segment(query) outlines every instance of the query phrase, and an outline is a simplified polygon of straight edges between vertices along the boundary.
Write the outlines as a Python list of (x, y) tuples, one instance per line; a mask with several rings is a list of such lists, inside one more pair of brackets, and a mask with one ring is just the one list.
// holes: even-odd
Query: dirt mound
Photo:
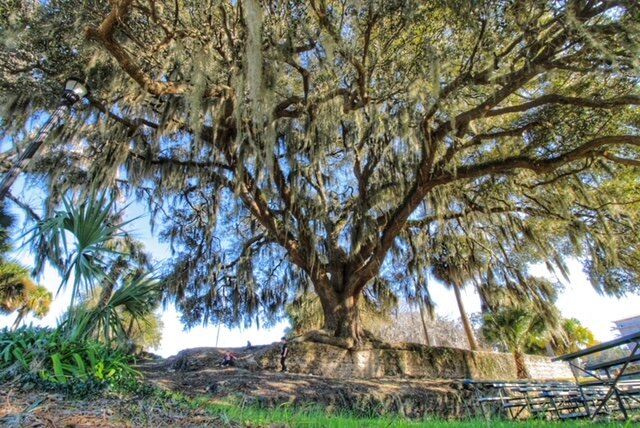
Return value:
[(199, 409), (188, 409), (176, 403), (164, 403), (161, 407), (142, 399), (132, 399), (102, 398), (89, 400), (71, 400), (61, 394), (38, 392), (29, 392), (15, 388), (6, 388), (3, 384), (0, 390), (0, 427), (36, 428), (53, 427), (75, 428), (156, 427), (209, 427), (222, 426), (233, 428), (243, 426), (227, 421), (223, 421), (218, 417), (210, 415)]
[(284, 404), (303, 407), (311, 404), (328, 410), (347, 410), (364, 415), (394, 413), (411, 418), (422, 418), (425, 414), (436, 415), (441, 418), (460, 417), (469, 413), (464, 404), (470, 397), (471, 392), (460, 381), (408, 379), (394, 377), (371, 379), (332, 379), (301, 373), (285, 373), (261, 369), (256, 362), (261, 359), (265, 352), (271, 352), (270, 347), (261, 347), (248, 351), (240, 349), (228, 349), (238, 356), (236, 367), (220, 367), (219, 363), (226, 350), (214, 348), (200, 348), (186, 350), (175, 356), (165, 360), (146, 361), (137, 368), (145, 374), (145, 381), (167, 390), (179, 391), (190, 397), (207, 395), (214, 401), (231, 400), (245, 404), (253, 404), (265, 407), (272, 407)]
[[(439, 418), (459, 418), (469, 415), (472, 410), (464, 404), (473, 402), (472, 393), (462, 381), (407, 379), (395, 377), (371, 379), (331, 379), (303, 373), (280, 373), (256, 362), (277, 356), (277, 344), (246, 349), (195, 348), (182, 351), (177, 355), (166, 359), (149, 356), (141, 360), (135, 367), (144, 374), (144, 382), (166, 390), (180, 392), (190, 397), (203, 397), (212, 402), (232, 402), (242, 405), (254, 405), (267, 408), (284, 405), (303, 408), (318, 407), (328, 412), (349, 411), (364, 416), (396, 414), (411, 418), (421, 418), (427, 415)], [(17, 427), (135, 427), (139, 426), (172, 427), (221, 426), (221, 420), (198, 409), (186, 408), (177, 403), (158, 406), (141, 398), (101, 398), (89, 401), (73, 401), (60, 394), (27, 391), (5, 384), (0, 389), (0, 426)], [(236, 367), (221, 367), (219, 363), (227, 350), (237, 354)], [(226, 426), (235, 427), (226, 422)]]

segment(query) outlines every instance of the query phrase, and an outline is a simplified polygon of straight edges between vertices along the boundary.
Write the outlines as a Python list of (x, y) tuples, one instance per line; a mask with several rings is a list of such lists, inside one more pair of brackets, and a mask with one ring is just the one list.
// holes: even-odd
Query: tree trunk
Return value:
[(478, 345), (469, 319), (466, 313), (462, 300), (460, 291), (460, 287), (453, 283), (453, 287), (463, 326), (469, 343), (470, 349), (474, 351), (478, 349)]
[(546, 352), (547, 352), (547, 356), (551, 357), (555, 357), (556, 355), (556, 354), (552, 345), (551, 342), (547, 342), (545, 346)]
[(99, 295), (97, 308), (98, 307), (102, 309), (106, 307), (109, 301), (112, 296), (115, 285), (112, 281), (103, 281), (101, 285), (100, 295)]
[(16, 331), (23, 319), (26, 315), (28, 311), (28, 310), (25, 305), (18, 309), (18, 314), (12, 326), (12, 331)]
[(347, 338), (351, 338), (357, 341), (362, 337), (362, 328), (360, 322), (356, 298), (353, 296), (337, 296), (335, 304), (328, 307), (323, 306), (324, 319), (324, 328), (328, 331), (332, 332), (336, 337)]
[(112, 296), (117, 281), (120, 277), (124, 271), (128, 264), (126, 260), (122, 257), (119, 257), (114, 263), (111, 267), (110, 271), (107, 274), (106, 278), (104, 278), (100, 285), (100, 295), (98, 301), (98, 308), (105, 308)]
[(351, 295), (341, 291), (335, 291), (342, 288), (327, 281), (321, 281), (313, 285), (320, 300), (323, 311), (324, 319), (324, 330), (335, 338), (346, 339), (339, 342), (341, 343), (347, 343), (348, 348), (354, 346), (360, 341), (363, 336), (363, 332), (359, 317), (358, 306), (357, 307), (359, 294)]
[(514, 356), (516, 367), (517, 375), (518, 379), (526, 379), (530, 377), (527, 369), (523, 352), (519, 350), (514, 351)]
[(428, 331), (425, 318), (424, 309), (422, 302), (419, 303), (420, 316), (422, 324), (425, 341), (426, 346), (431, 346), (431, 343), (429, 335), (428, 336)]

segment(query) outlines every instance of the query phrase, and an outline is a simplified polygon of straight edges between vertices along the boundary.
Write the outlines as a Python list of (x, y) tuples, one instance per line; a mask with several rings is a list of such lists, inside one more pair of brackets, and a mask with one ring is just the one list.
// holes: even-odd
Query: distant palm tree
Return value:
[(439, 247), (438, 251), (431, 253), (431, 259), (432, 273), (434, 277), (440, 281), (449, 289), (453, 289), (463, 325), (469, 344), (471, 350), (478, 350), (478, 344), (471, 323), (464, 306), (461, 295), (461, 290), (467, 282), (471, 280), (474, 269), (472, 258), (464, 257), (457, 253), (457, 249), (454, 243), (446, 243), (442, 242)]
[(578, 351), (580, 349), (586, 347), (594, 346), (597, 342), (593, 333), (587, 328), (582, 325), (579, 320), (573, 318), (562, 320), (561, 328), (563, 334), (559, 337), (553, 337), (551, 341), (556, 353), (560, 354), (564, 354)]
[(12, 327), (17, 328), (21, 322), (28, 313), (33, 313), (37, 318), (41, 318), (48, 313), (52, 300), (52, 294), (45, 287), (37, 285), (31, 277), (27, 268), (15, 262), (0, 262), (0, 312), (8, 314), (18, 311), (18, 315)]
[(28, 269), (20, 264), (7, 259), (6, 255), (11, 249), (8, 232), (15, 220), (6, 210), (4, 205), (0, 204), (0, 312), (8, 314), (18, 311), (18, 315), (13, 325), (14, 330), (19, 325), (27, 314), (31, 312), (39, 319), (48, 313), (52, 300), (52, 294), (44, 287), (37, 285), (31, 276)]
[(528, 378), (529, 376), (524, 357), (524, 352), (527, 345), (533, 340), (537, 340), (546, 336), (547, 329), (543, 318), (530, 307), (524, 306), (519, 307), (502, 307), (493, 312), (488, 313), (483, 316), (483, 321), (482, 332), (485, 339), (489, 342), (498, 345), (502, 350), (512, 352), (514, 356), (518, 378)]
[(26, 268), (17, 263), (11, 262), (2, 262), (0, 265), (0, 311), (7, 313), (11, 313), (19, 309), (24, 303), (24, 296), (26, 291), (31, 291), (37, 287)]
[(26, 290), (24, 294), (24, 303), (18, 310), (18, 314), (12, 328), (16, 330), (27, 314), (32, 313), (37, 318), (42, 318), (48, 314), (53, 298), (52, 293), (43, 286), (38, 286), (34, 288), (36, 289)]

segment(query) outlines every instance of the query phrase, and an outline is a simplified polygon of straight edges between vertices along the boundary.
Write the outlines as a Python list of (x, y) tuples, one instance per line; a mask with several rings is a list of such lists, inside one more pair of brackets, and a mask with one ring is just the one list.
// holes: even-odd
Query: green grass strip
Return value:
[(283, 425), (289, 427), (366, 428), (390, 427), (397, 428), (414, 428), (418, 427), (441, 428), (470, 428), (475, 427), (498, 428), (530, 428), (547, 427), (570, 428), (629, 428), (636, 426), (637, 422), (595, 422), (588, 420), (564, 421), (548, 421), (536, 420), (518, 421), (496, 420), (445, 421), (439, 420), (413, 421), (398, 417), (387, 416), (375, 417), (359, 417), (348, 414), (331, 414), (319, 409), (292, 409), (288, 407), (281, 407), (273, 409), (266, 409), (249, 406), (210, 404), (203, 405), (209, 411), (219, 416), (224, 420), (239, 422), (244, 425), (254, 427), (266, 427)]

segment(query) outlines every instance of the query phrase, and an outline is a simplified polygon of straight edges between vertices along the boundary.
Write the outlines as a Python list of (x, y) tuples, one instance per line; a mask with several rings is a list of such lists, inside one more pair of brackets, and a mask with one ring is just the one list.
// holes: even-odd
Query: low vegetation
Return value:
[(131, 357), (116, 349), (110, 348), (99, 342), (90, 340), (70, 340), (63, 335), (59, 329), (35, 328), (21, 328), (16, 331), (0, 330), (0, 380), (7, 382), (21, 380), (35, 381), (42, 386), (66, 386), (72, 389), (79, 385), (82, 390), (89, 385), (99, 388), (127, 384), (140, 379), (141, 374), (130, 366)]

